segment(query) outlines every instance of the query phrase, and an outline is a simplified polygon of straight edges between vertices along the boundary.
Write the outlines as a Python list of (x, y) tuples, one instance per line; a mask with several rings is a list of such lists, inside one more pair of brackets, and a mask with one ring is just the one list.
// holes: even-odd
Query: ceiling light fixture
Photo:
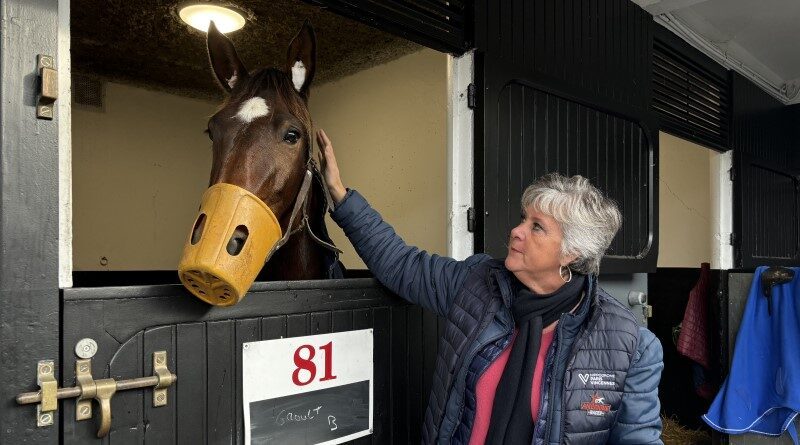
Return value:
[(231, 6), (206, 2), (190, 2), (179, 6), (178, 15), (184, 22), (195, 28), (207, 33), (210, 21), (213, 21), (218, 30), (223, 33), (229, 33), (241, 29), (245, 24), (245, 18), (241, 13)]

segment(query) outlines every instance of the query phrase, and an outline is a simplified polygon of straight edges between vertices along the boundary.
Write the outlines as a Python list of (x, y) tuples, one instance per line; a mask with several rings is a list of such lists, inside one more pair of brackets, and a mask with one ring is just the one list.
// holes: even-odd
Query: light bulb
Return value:
[(189, 25), (204, 32), (207, 32), (210, 21), (213, 21), (218, 30), (222, 33), (227, 33), (241, 29), (245, 24), (245, 20), (243, 16), (234, 10), (215, 5), (207, 4), (193, 4), (181, 8), (179, 12), (180, 18)]

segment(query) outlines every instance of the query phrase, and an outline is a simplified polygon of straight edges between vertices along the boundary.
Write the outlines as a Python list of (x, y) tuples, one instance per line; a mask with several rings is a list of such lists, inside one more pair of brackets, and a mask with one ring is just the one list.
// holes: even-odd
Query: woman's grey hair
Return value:
[(524, 191), (521, 204), (523, 212), (529, 207), (551, 216), (560, 223), (563, 234), (561, 252), (563, 256), (577, 255), (577, 259), (568, 265), (572, 270), (584, 274), (599, 273), (601, 259), (622, 224), (622, 217), (615, 202), (590, 183), (588, 179), (579, 175), (568, 177), (555, 173), (549, 173), (539, 178)]

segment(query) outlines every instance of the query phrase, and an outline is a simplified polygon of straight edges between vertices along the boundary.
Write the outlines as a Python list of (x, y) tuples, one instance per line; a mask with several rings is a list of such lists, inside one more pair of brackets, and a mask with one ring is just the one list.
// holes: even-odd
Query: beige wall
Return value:
[(662, 132), (659, 137), (659, 248), (658, 267), (699, 267), (700, 263), (710, 261), (712, 253), (712, 218), (711, 169), (713, 157), (719, 155), (710, 149)]
[[(408, 243), (439, 254), (446, 254), (446, 198), (447, 194), (446, 139), (446, 55), (425, 49), (394, 61), (324, 85), (312, 92), (310, 107), (317, 128), (323, 128), (332, 140), (341, 169), (344, 184), (361, 192)], [(328, 225), (333, 241), (345, 251), (342, 260), (347, 268), (365, 268), (340, 229), (329, 219)]]
[[(74, 270), (144, 270), (175, 269), (210, 171), (210, 142), (202, 130), (217, 104), (115, 84), (107, 84), (105, 112), (73, 109), (73, 158)], [(325, 129), (334, 141), (346, 185), (362, 192), (408, 241), (435, 252), (446, 252), (446, 56), (427, 49), (312, 90), (311, 108), (316, 127)], [(329, 220), (329, 227), (335, 242), (345, 250), (344, 264), (351, 269), (364, 267), (340, 230)]]
[[(105, 112), (91, 111), (77, 107), (73, 108), (72, 145), (73, 167), (73, 270), (141, 270), (176, 269), (186, 236), (195, 217), (200, 197), (207, 184), (211, 161), (210, 141), (203, 132), (208, 118), (214, 111), (216, 104), (112, 83), (107, 83)], [(102, 265), (102, 258), (107, 258), (107, 265)]]

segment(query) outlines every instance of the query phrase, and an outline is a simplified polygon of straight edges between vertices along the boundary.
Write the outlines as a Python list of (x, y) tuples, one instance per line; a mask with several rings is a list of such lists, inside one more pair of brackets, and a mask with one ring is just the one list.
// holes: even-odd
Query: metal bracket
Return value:
[(37, 367), (37, 383), (40, 387), (40, 402), (37, 406), (37, 427), (51, 426), (54, 422), (55, 412), (58, 406), (57, 401), (57, 382), (54, 377), (54, 360), (43, 360), (38, 362)]
[(37, 57), (37, 71), (39, 76), (40, 84), (39, 93), (37, 97), (36, 112), (37, 118), (51, 120), (54, 118), (54, 104), (58, 97), (58, 73), (55, 64), (55, 60), (53, 56), (39, 54)]
[(158, 376), (158, 382), (153, 391), (153, 407), (167, 406), (167, 389), (173, 382), (174, 375), (171, 374), (167, 366), (167, 358), (166, 351), (158, 351), (153, 353), (153, 375)]
[(474, 232), (475, 230), (475, 225), (476, 221), (475, 216), (475, 208), (471, 207), (467, 209), (467, 228), (468, 232)]
[(81, 359), (76, 361), (76, 377), (77, 383), (81, 390), (81, 392), (76, 401), (76, 420), (80, 421), (92, 418), (92, 399), (95, 398), (97, 390), (96, 385), (91, 373), (91, 359)]
[(474, 83), (470, 83), (467, 88), (467, 105), (469, 109), (475, 109), (477, 105), (476, 100), (476, 88)]

